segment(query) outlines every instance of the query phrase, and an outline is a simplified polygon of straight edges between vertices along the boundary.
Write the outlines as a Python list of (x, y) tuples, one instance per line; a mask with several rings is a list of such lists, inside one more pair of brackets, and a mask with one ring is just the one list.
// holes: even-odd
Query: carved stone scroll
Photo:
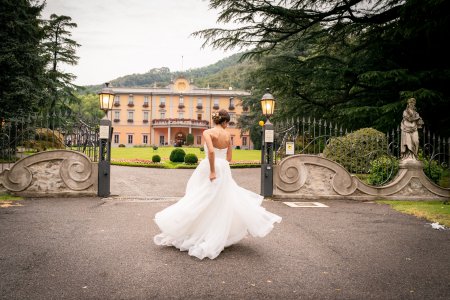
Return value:
[(82, 153), (69, 150), (55, 150), (53, 151), (41, 152), (24, 158), (15, 163), (11, 169), (4, 170), (0, 175), (0, 184), (9, 191), (15, 194), (28, 197), (75, 196), (84, 196), (88, 195), (93, 196), (97, 195), (98, 179), (98, 169), (96, 164), (92, 163), (90, 159)]
[(278, 166), (274, 166), (274, 198), (319, 199), (343, 199), (366, 200), (392, 199), (415, 200), (450, 199), (450, 189), (440, 187), (430, 181), (423, 172), (421, 161), (411, 160), (405, 160), (400, 163), (400, 169), (395, 179), (385, 186), (376, 187), (367, 185), (361, 181), (355, 176), (347, 172), (340, 164), (319, 156), (311, 155), (301, 154), (288, 157), (281, 162)]

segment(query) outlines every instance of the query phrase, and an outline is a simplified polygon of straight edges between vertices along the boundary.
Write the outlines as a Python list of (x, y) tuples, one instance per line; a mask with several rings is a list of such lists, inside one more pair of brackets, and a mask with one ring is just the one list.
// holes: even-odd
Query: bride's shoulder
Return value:
[(211, 134), (212, 133), (212, 129), (207, 129), (202, 132), (205, 134)]

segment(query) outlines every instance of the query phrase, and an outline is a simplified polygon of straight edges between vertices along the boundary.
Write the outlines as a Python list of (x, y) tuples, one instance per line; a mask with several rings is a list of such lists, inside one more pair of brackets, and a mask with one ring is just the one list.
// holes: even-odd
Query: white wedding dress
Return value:
[[(200, 162), (188, 181), (185, 195), (176, 203), (157, 213), (154, 220), (162, 232), (154, 237), (154, 242), (158, 245), (174, 246), (182, 251), (188, 251), (189, 255), (202, 259), (206, 257), (213, 259), (217, 257), (224, 248), (238, 242), (248, 234), (257, 237), (263, 237), (271, 231), (275, 222), (281, 222), (281, 217), (265, 210), (261, 205), (263, 197), (241, 187), (233, 180), (229, 164), (227, 160), (227, 149), (215, 149), (215, 169), (217, 178), (211, 182), (209, 178), (210, 171), (209, 162), (207, 158)], [(207, 146), (204, 150), (207, 154)]]

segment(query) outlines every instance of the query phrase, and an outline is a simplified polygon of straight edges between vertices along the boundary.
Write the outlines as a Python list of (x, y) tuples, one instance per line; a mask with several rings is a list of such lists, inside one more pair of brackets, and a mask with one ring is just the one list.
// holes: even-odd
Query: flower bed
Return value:
[[(124, 166), (139, 167), (157, 168), (174, 169), (192, 169), (196, 168), (198, 164), (174, 163), (167, 160), (157, 163), (150, 161), (152, 160), (140, 159), (113, 159), (111, 162), (112, 165)], [(260, 164), (254, 161), (233, 161), (229, 164), (231, 168), (259, 168)]]

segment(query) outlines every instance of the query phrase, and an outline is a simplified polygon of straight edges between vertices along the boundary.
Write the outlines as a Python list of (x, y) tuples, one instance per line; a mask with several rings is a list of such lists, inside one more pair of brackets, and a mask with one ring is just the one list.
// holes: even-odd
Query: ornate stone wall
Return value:
[(13, 194), (26, 197), (52, 197), (69, 196), (73, 197), (78, 196), (96, 196), (98, 188), (98, 167), (96, 163), (92, 163), (90, 159), (82, 153), (69, 150), (56, 150), (38, 153), (24, 158), (15, 163), (11, 169), (4, 170), (0, 175), (0, 189), (5, 189)]
[(300, 154), (291, 156), (285, 159), (278, 165), (274, 167), (274, 198), (319, 199), (338, 199), (371, 200), (387, 199), (416, 200), (450, 199), (450, 189), (441, 188), (430, 181), (423, 172), (423, 168), (421, 162), (416, 160), (405, 160), (401, 162), (399, 171), (395, 179), (385, 186), (377, 187), (367, 185), (361, 181), (355, 176), (347, 172), (342, 166), (335, 162), (319, 156), (313, 155)]

